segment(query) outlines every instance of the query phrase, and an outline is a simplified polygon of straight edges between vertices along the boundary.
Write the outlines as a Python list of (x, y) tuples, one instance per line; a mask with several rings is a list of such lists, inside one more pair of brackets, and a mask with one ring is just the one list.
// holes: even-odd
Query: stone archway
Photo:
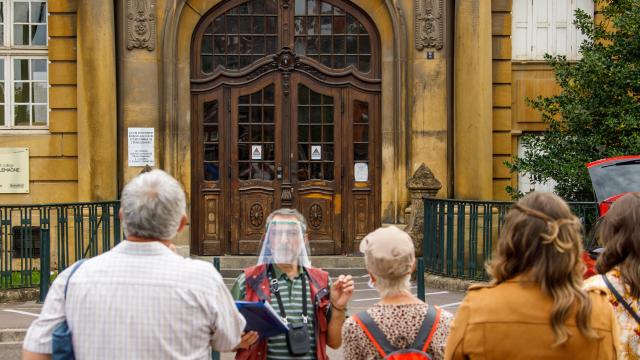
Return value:
[[(382, 150), (382, 169), (381, 173), (382, 195), (381, 218), (385, 221), (396, 221), (399, 215), (399, 207), (407, 200), (406, 188), (402, 185), (406, 182), (407, 160), (406, 132), (408, 127), (408, 112), (406, 103), (408, 82), (406, 65), (408, 40), (404, 20), (399, 9), (395, 8), (390, 0), (367, 1), (363, 0), (352, 1), (369, 14), (378, 28), (380, 34), (382, 66), (382, 90), (381, 101), (382, 137), (380, 146)], [(191, 41), (195, 27), (205, 13), (220, 2), (220, 0), (179, 0), (172, 2), (167, 2), (161, 48), (162, 54), (161, 124), (160, 145), (164, 150), (161, 166), (178, 178), (184, 184), (191, 184), (190, 154), (191, 102), (189, 93), (190, 75), (189, 70)], [(191, 199), (190, 189), (187, 189), (188, 198)]]

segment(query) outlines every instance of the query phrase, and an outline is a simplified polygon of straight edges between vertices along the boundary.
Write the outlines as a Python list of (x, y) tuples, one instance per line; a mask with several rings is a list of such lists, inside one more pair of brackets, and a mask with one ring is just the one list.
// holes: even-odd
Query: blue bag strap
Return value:
[(68, 286), (69, 284), (71, 279), (74, 274), (82, 264), (85, 260), (86, 259), (78, 260), (75, 266), (71, 271), (65, 285), (64, 294), (64, 298), (66, 301), (67, 295)]
[(426, 351), (431, 341), (436, 328), (439, 322), (440, 309), (439, 309), (432, 305), (429, 305), (426, 316), (420, 329), (411, 347), (411, 348), (422, 351), (426, 353)]
[(356, 315), (354, 320), (362, 329), (381, 355), (384, 357), (389, 354), (398, 351), (399, 349), (392, 345), (382, 331), (376, 324), (372, 317), (366, 311), (362, 311)]
[(631, 307), (620, 294), (609, 280), (606, 275), (607, 274), (601, 274), (602, 278), (606, 285), (619, 303), (624, 306), (624, 307), (629, 314), (630, 315), (634, 318), (637, 323), (640, 324), (640, 317)]

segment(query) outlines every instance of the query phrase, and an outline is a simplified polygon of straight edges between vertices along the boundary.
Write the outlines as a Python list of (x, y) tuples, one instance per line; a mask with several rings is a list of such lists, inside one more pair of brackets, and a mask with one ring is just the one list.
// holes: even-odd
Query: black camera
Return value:
[(295, 356), (299, 356), (307, 354), (310, 350), (310, 341), (307, 327), (306, 323), (301, 322), (299, 323), (293, 323), (289, 325), (289, 330), (287, 333), (287, 342), (290, 354)]

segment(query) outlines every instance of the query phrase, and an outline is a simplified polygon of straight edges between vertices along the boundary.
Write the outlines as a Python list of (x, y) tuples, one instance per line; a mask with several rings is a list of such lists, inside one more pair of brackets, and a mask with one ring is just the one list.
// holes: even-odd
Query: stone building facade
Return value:
[[(539, 115), (527, 108), (524, 99), (557, 92), (551, 72), (534, 50), (535, 46), (562, 53), (559, 44), (578, 44), (578, 37), (570, 34), (570, 12), (577, 6), (594, 8), (584, 0), (305, 0), (56, 0), (47, 2), (46, 45), (33, 48), (48, 57), (48, 114), (45, 126), (19, 126), (9, 118), (0, 130), (0, 147), (29, 147), (30, 190), (28, 194), (0, 194), (0, 202), (20, 204), (107, 200), (116, 199), (123, 184), (141, 171), (141, 167), (130, 166), (129, 131), (135, 128), (154, 129), (153, 165), (171, 173), (183, 184), (188, 195), (191, 230), (178, 240), (197, 254), (247, 254), (255, 251), (267, 213), (277, 206), (291, 206), (299, 209), (309, 218), (312, 246), (317, 254), (347, 254), (355, 252), (362, 236), (382, 223), (403, 223), (404, 210), (411, 202), (406, 180), (424, 163), (443, 186), (436, 196), (469, 199), (508, 199), (504, 187), (520, 183), (501, 163), (518, 153), (518, 136), (524, 132), (543, 130)], [(22, 56), (26, 48), (13, 49), (10, 41), (5, 51), (0, 48), (0, 57)], [(25, 0), (5, 0), (3, 4), (13, 15)], [(541, 30), (547, 42), (542, 47)]]

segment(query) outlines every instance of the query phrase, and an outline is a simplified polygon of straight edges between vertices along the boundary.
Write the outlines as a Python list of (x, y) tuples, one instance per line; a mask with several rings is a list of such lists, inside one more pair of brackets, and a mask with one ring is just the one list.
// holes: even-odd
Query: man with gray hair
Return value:
[[(230, 351), (239, 345), (245, 321), (238, 311), (220, 275), (210, 263), (184, 258), (170, 250), (173, 245), (171, 241), (187, 224), (185, 195), (180, 183), (161, 170), (154, 170), (139, 175), (126, 185), (122, 192), (120, 214), (126, 239), (106, 253), (73, 266), (61, 273), (52, 284), (39, 317), (32, 324), (27, 333), (23, 346), (23, 359), (48, 359), (52, 351), (52, 331), (65, 319), (73, 335), (73, 347), (76, 359), (187, 359), (210, 359), (212, 349), (219, 351)], [(65, 287), (68, 281), (68, 286), (65, 300)]]

